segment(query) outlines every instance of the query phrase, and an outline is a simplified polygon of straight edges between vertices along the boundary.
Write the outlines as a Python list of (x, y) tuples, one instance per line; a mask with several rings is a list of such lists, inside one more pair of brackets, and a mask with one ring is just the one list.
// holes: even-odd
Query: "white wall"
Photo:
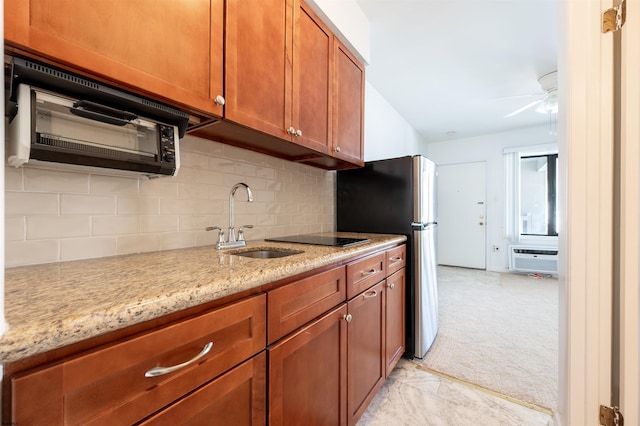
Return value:
[(365, 147), (364, 160), (369, 161), (418, 154), (426, 155), (426, 144), (423, 138), (407, 122), (380, 94), (368, 81), (365, 88), (365, 126), (364, 135)]
[[(439, 165), (485, 161), (487, 165), (487, 211), (487, 237), (486, 241), (487, 263), (487, 270), (494, 271), (508, 271), (508, 243), (504, 226), (505, 220), (505, 176), (503, 150), (508, 147), (525, 146), (553, 143), (557, 142), (557, 136), (550, 135), (548, 126), (544, 125), (512, 131), (428, 144), (426, 156)], [(494, 253), (491, 249), (494, 245), (499, 247), (499, 251)]]
[(355, 54), (366, 64), (370, 64), (370, 23), (355, 0), (308, 0), (307, 2), (311, 7), (323, 20), (337, 37)]

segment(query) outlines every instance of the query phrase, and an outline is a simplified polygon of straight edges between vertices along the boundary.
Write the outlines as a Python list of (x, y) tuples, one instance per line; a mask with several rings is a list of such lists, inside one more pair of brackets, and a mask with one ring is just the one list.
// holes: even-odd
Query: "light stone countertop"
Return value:
[(402, 235), (339, 233), (323, 233), (318, 235), (368, 238), (371, 242), (346, 248), (261, 241), (248, 241), (247, 248), (269, 247), (305, 251), (299, 255), (270, 259), (254, 259), (228, 254), (242, 249), (216, 250), (214, 246), (208, 246), (12, 268), (5, 269), (5, 315), (9, 329), (0, 339), (0, 363), (12, 362), (145, 321), (258, 287), (285, 278), (404, 242), (407, 238)]

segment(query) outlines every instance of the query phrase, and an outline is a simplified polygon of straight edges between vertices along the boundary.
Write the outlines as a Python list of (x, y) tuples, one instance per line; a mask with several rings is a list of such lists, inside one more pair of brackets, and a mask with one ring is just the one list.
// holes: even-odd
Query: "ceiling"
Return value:
[(504, 116), (541, 97), (529, 95), (543, 92), (537, 78), (557, 70), (556, 0), (356, 0), (371, 24), (371, 62), (366, 70), (368, 82), (410, 123), (428, 143), (468, 137), (549, 123), (550, 115), (536, 113), (533, 108), (508, 118)]

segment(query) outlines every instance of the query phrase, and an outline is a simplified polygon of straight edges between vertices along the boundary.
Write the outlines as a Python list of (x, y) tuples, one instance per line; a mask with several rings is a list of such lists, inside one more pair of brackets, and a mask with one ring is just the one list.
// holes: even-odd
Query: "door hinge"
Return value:
[(623, 1), (618, 5), (606, 10), (602, 14), (602, 33), (613, 32), (617, 31), (622, 28), (626, 20), (626, 4), (625, 0), (621, 0)]
[(623, 416), (618, 407), (611, 407), (600, 405), (599, 418), (600, 416), (600, 425), (605, 426), (624, 426), (624, 420)]

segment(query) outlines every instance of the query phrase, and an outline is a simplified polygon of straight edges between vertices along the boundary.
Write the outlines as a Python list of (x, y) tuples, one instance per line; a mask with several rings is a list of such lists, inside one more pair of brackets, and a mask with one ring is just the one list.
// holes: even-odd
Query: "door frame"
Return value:
[(640, 275), (638, 266), (640, 255), (639, 241), (640, 236), (640, 126), (638, 118), (640, 114), (640, 53), (637, 42), (640, 38), (640, 4), (636, 1), (627, 1), (627, 18), (622, 30), (621, 63), (622, 72), (621, 89), (622, 97), (621, 120), (621, 193), (622, 199), (620, 225), (621, 230), (620, 265), (620, 359), (620, 407), (627, 424), (638, 424), (640, 420), (639, 408), (640, 402), (640, 376), (639, 372), (640, 358), (640, 319), (639, 315), (640, 305), (639, 289)]
[[(559, 42), (558, 67), (560, 95), (559, 148), (561, 167), (561, 218), (565, 232), (559, 237), (560, 255), (559, 406), (553, 420), (560, 425), (598, 425), (599, 405), (611, 405), (612, 321), (613, 223), (613, 51), (612, 34), (600, 34), (601, 12), (612, 6), (612, 0), (558, 1)], [(637, 142), (640, 133), (634, 120), (640, 112), (638, 82), (626, 80), (630, 95), (626, 99), (627, 121), (623, 118), (623, 143), (621, 229), (623, 233), (621, 252), (622, 275), (621, 284), (622, 301), (621, 308), (621, 408), (628, 424), (637, 424), (638, 420), (638, 208), (639, 156)], [(638, 77), (638, 47), (627, 46), (622, 51), (630, 58), (623, 65), (628, 75)], [(632, 16), (638, 9), (637, 0), (627, 0), (628, 39), (638, 36), (637, 19)]]
[(558, 4), (559, 39), (558, 66), (560, 112), (558, 125), (560, 214), (563, 232), (559, 235), (559, 281), (560, 285), (559, 346), (559, 407), (554, 415), (557, 425), (597, 425), (599, 406), (609, 396), (611, 376), (611, 325), (612, 229), (613, 163), (612, 82), (612, 44), (605, 43), (599, 29), (604, 0), (587, 0), (578, 2), (561, 0)]

